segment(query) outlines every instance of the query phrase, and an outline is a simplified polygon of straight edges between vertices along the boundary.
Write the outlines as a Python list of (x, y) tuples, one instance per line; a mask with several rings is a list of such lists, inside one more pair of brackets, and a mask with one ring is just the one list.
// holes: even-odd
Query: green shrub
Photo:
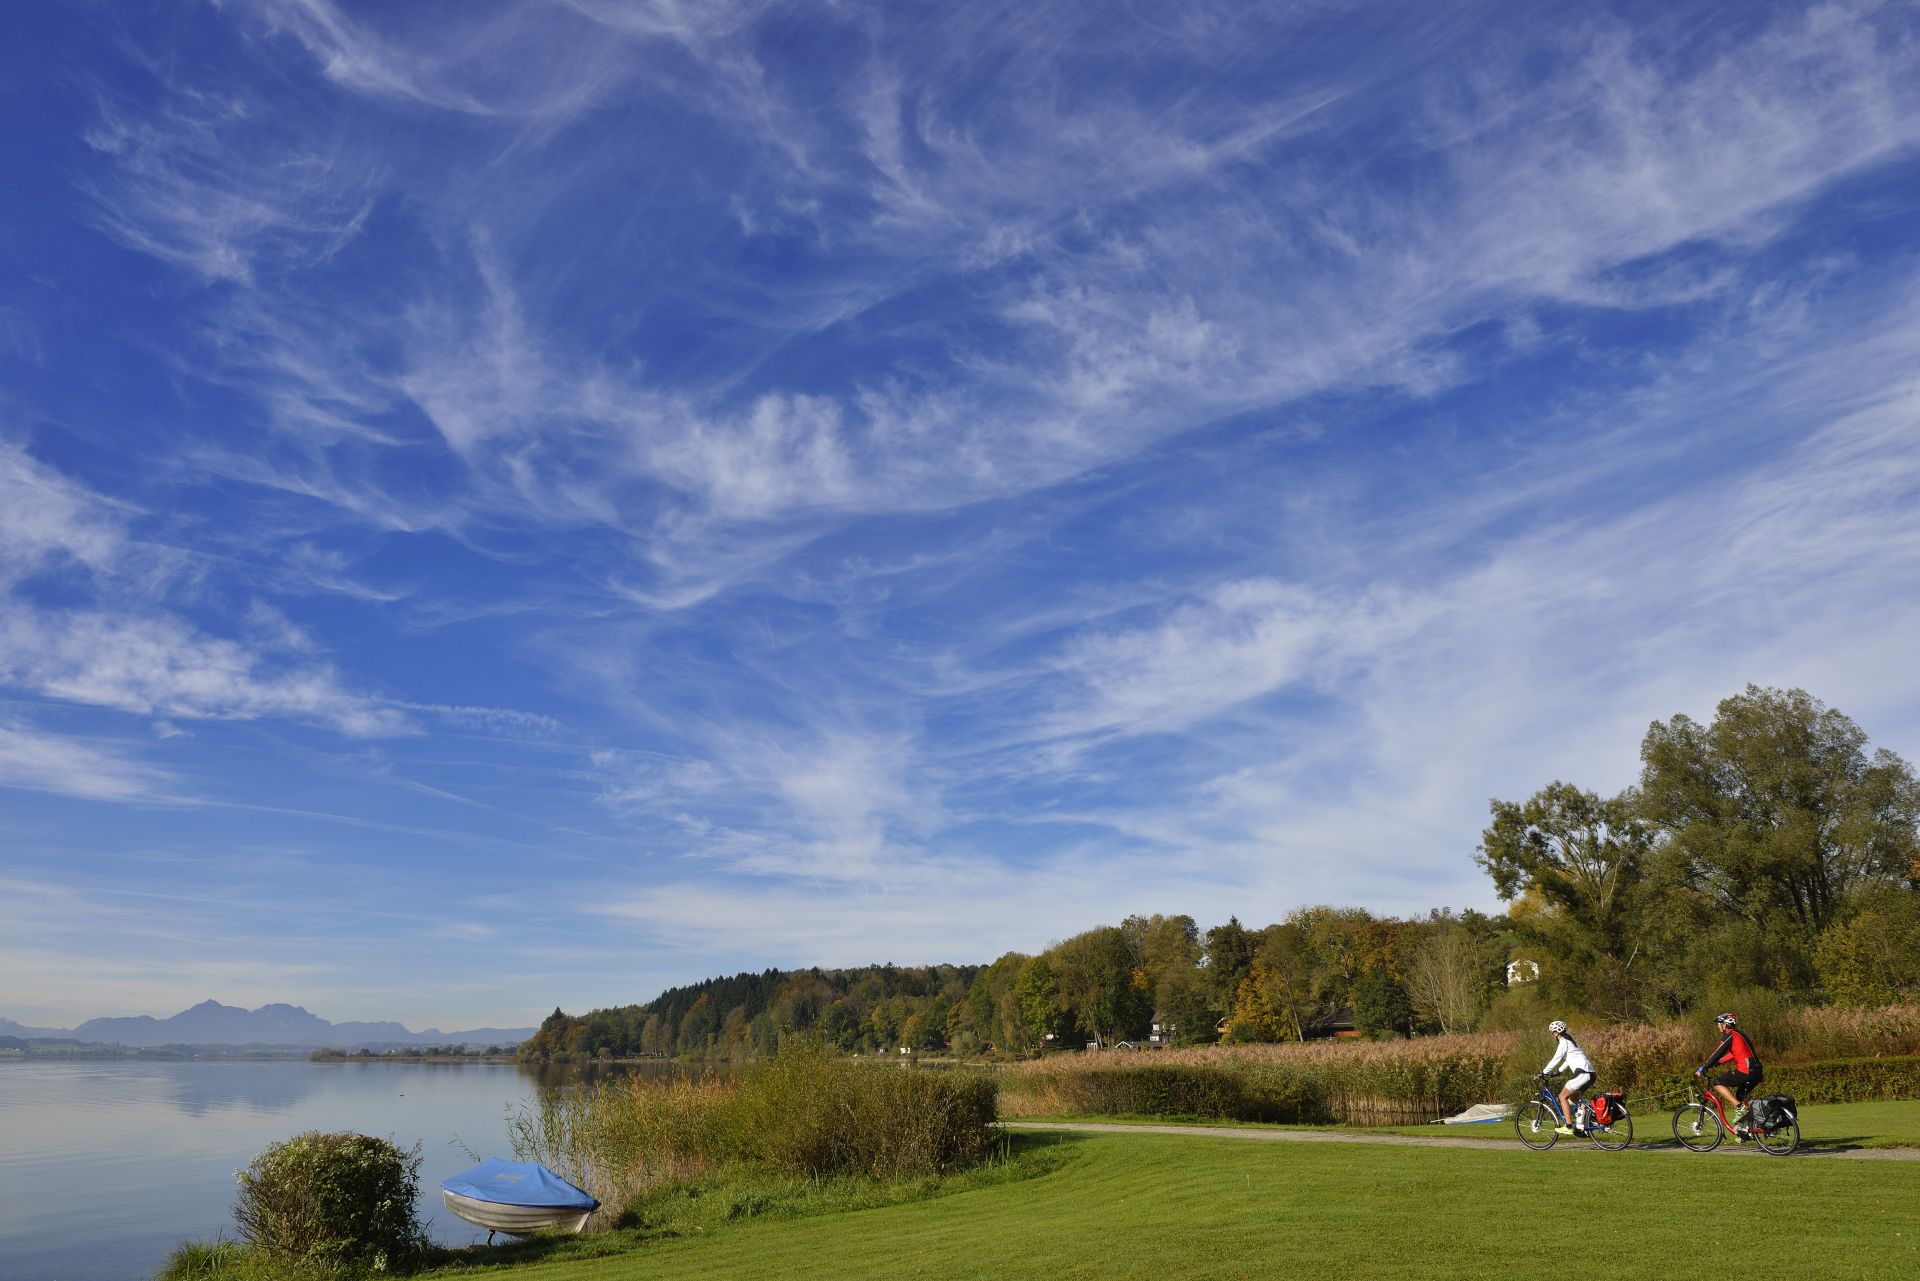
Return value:
[(1808, 1104), (1920, 1100), (1920, 1057), (1833, 1060), (1766, 1070), (1761, 1092), (1792, 1094), (1799, 1103)]
[(237, 1175), (239, 1187), (234, 1210), (240, 1241), (279, 1263), (330, 1268), (344, 1266), (384, 1271), (406, 1267), (417, 1259), (425, 1243), (415, 1210), (420, 1160), (418, 1149), (402, 1150), (389, 1141), (359, 1134), (307, 1132), (268, 1147)]

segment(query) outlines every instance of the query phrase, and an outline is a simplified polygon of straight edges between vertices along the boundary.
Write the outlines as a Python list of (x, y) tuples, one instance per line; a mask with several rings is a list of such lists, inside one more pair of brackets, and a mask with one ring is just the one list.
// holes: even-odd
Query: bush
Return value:
[(1920, 1100), (1920, 1057), (1834, 1060), (1767, 1070), (1759, 1092), (1792, 1094), (1801, 1104), (1842, 1103), (1878, 1101)]
[(784, 1172), (814, 1178), (849, 1173), (884, 1179), (944, 1173), (981, 1161), (992, 1143), (997, 1090), (991, 1075), (967, 1072), (942, 1072), (853, 1064), (835, 1057), (814, 1042), (790, 1044), (748, 1073), (735, 1098), (736, 1150), (747, 1159)]
[(239, 1186), (234, 1212), (240, 1241), (279, 1262), (328, 1268), (343, 1266), (388, 1270), (405, 1267), (415, 1261), (426, 1244), (415, 1211), (420, 1160), (418, 1148), (403, 1151), (389, 1141), (358, 1134), (307, 1132), (268, 1147), (237, 1175)]

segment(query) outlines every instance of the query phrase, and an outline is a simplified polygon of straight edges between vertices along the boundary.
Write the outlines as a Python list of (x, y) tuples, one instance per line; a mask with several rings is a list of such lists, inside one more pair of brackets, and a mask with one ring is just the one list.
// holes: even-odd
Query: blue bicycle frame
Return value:
[(1542, 1076), (1538, 1078), (1540, 1098), (1556, 1116), (1561, 1118), (1560, 1124), (1577, 1129), (1582, 1105), (1585, 1101), (1583, 1091), (1581, 1095), (1576, 1095), (1570, 1102), (1573, 1117), (1567, 1117), (1561, 1111), (1558, 1095), (1549, 1080)]

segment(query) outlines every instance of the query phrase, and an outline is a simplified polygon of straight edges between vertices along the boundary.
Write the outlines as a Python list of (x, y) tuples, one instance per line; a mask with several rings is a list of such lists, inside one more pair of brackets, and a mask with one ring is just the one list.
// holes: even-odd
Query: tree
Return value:
[(768, 1057), (774, 1054), (778, 1049), (780, 1030), (773, 1016), (769, 1012), (763, 1011), (750, 1022), (747, 1033), (747, 1043), (752, 1053), (757, 1056)]
[(1022, 965), (1012, 991), (1019, 1018), (1019, 1028), (1023, 1044), (1030, 1046), (1044, 1046), (1050, 1037), (1057, 1040), (1066, 1030), (1067, 1022), (1057, 980), (1052, 966), (1044, 955), (1027, 959)]
[(1232, 916), (1226, 924), (1211, 928), (1206, 934), (1204, 963), (1206, 976), (1203, 985), (1209, 995), (1212, 1010), (1221, 1015), (1229, 1014), (1235, 1005), (1241, 983), (1249, 976), (1259, 939)]
[(1647, 960), (1635, 931), (1647, 887), (1642, 884), (1651, 864), (1653, 832), (1638, 814), (1632, 793), (1608, 799), (1557, 780), (1523, 803), (1491, 801), (1492, 824), (1484, 831), (1476, 861), (1489, 873), (1502, 900), (1529, 900), (1530, 912), (1515, 915), (1561, 964), (1548, 977), (1562, 999), (1623, 1003), (1631, 998), (1635, 965)]
[(990, 1043), (1000, 1049), (1011, 1049), (1028, 1044), (1013, 990), (1023, 966), (1030, 958), (1019, 952), (1008, 952), (977, 972), (966, 994), (965, 1002), (973, 1010), (973, 1021), (983, 1044)]
[(1641, 747), (1640, 811), (1662, 836), (1671, 867), (1685, 884), (1717, 905), (1806, 949), (1822, 931), (1849, 916), (1860, 895), (1913, 883), (1920, 874), (1920, 788), (1908, 763), (1884, 748), (1868, 757), (1865, 734), (1851, 719), (1798, 689), (1782, 691), (1751, 686), (1720, 702), (1712, 724), (1703, 727), (1682, 714), (1650, 727)]
[(1292, 1012), (1285, 975), (1276, 975), (1263, 960), (1256, 959), (1241, 983), (1227, 1018), (1226, 1043), (1235, 1044), (1273, 1042), (1296, 1037), (1298, 1022)]
[(1150, 1018), (1150, 998), (1145, 973), (1134, 965), (1134, 953), (1124, 930), (1108, 926), (1086, 931), (1055, 946), (1049, 953), (1062, 1005), (1071, 1013), (1075, 1029), (1101, 1042), (1137, 1035)]
[(1310, 916), (1296, 912), (1285, 922), (1264, 930), (1248, 975), (1237, 992), (1228, 1033), (1234, 1041), (1291, 1039), (1304, 1040), (1309, 1031), (1324, 1025), (1338, 1009), (1344, 994), (1337, 998), (1328, 981), (1328, 969), (1316, 949)]
[(822, 1014), (818, 1024), (819, 1033), (826, 1043), (844, 1052), (853, 1050), (858, 1042), (863, 1021), (858, 1007), (850, 1001), (840, 1000), (830, 1004)]
[(698, 1055), (706, 1052), (717, 1029), (718, 1019), (709, 995), (703, 992), (694, 1001), (681, 1020), (677, 1047), (680, 1054), (687, 1055)]
[(1402, 1035), (1412, 1035), (1415, 1013), (1405, 990), (1384, 965), (1366, 969), (1354, 984), (1353, 1004), (1356, 1028), (1370, 1039), (1381, 1039)]
[(1450, 916), (1440, 915), (1407, 948), (1406, 991), (1415, 1013), (1425, 1022), (1448, 1034), (1472, 1030), (1477, 1024), (1489, 996), (1491, 974), (1498, 963), (1483, 940), (1476, 938), (1469, 928)]
[(1828, 928), (1815, 943), (1813, 958), (1825, 996), (1834, 1003), (1849, 1006), (1870, 1006), (1911, 999), (1920, 992), (1920, 894), (1900, 889), (1879, 896), (1848, 922)]

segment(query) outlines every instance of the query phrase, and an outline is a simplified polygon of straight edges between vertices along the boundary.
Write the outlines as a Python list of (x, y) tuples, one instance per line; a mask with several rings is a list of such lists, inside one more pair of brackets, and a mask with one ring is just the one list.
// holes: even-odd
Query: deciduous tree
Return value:
[(1651, 869), (1653, 831), (1640, 817), (1631, 793), (1608, 799), (1557, 780), (1524, 802), (1491, 801), (1492, 823), (1484, 832), (1476, 861), (1491, 874), (1500, 897), (1510, 901), (1530, 896), (1539, 910), (1520, 918), (1557, 962), (1546, 977), (1562, 999), (1617, 1004), (1609, 1013), (1628, 1013), (1635, 989), (1635, 969), (1647, 960), (1636, 930), (1648, 889), (1644, 881)]
[(1857, 895), (1913, 883), (1920, 851), (1920, 788), (1908, 763), (1885, 748), (1868, 756), (1866, 735), (1851, 719), (1799, 689), (1779, 690), (1749, 685), (1744, 692), (1721, 701), (1711, 724), (1703, 726), (1682, 714), (1651, 726), (1643, 742), (1640, 811), (1662, 834), (1673, 867), (1686, 884), (1724, 909), (1771, 930), (1791, 932), (1791, 942), (1807, 948), (1821, 932), (1847, 916)]

